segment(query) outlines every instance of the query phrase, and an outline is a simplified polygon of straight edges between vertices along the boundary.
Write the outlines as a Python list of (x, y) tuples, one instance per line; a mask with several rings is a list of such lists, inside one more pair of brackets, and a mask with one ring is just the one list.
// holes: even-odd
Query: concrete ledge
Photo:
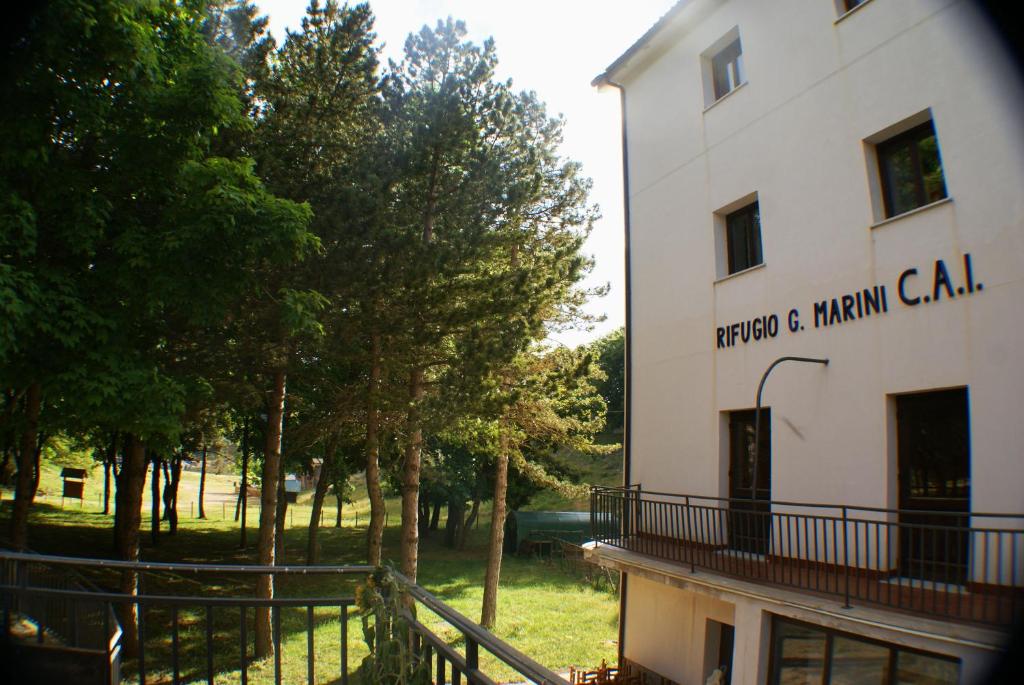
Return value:
[(598, 543), (588, 543), (584, 548), (584, 558), (602, 566), (681, 589), (709, 595), (722, 600), (734, 602), (740, 598), (772, 605), (785, 615), (811, 622), (828, 624), (841, 628), (843, 624), (857, 624), (869, 632), (893, 633), (993, 652), (1002, 652), (1008, 635), (998, 630), (949, 621), (944, 621), (876, 607), (855, 606), (845, 609), (840, 601), (787, 588), (741, 580), (701, 569), (691, 572), (688, 567)]

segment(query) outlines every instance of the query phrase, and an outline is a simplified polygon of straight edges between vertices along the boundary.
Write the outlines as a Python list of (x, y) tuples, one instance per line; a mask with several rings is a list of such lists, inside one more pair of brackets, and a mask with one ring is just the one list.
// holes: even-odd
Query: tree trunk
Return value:
[(117, 431), (113, 431), (111, 441), (104, 458), (104, 481), (103, 504), (103, 515), (109, 515), (111, 474), (116, 468), (118, 437)]
[(370, 502), (370, 519), (367, 531), (367, 554), (368, 564), (375, 567), (381, 565), (382, 557), (382, 541), (386, 515), (386, 507), (381, 485), (379, 460), (380, 442), (379, 430), (380, 422), (379, 393), (381, 377), (381, 339), (379, 333), (371, 336), (372, 357), (368, 393), (366, 451), (366, 482), (368, 495)]
[(114, 499), (115, 503), (113, 527), (113, 555), (117, 556), (120, 543), (120, 531), (122, 527), (122, 521), (126, 514), (126, 505), (123, 500), (127, 492), (127, 486), (122, 485), (122, 478), (125, 472), (125, 466), (128, 461), (129, 436), (125, 435), (121, 441), (120, 448), (120, 467), (116, 463), (112, 468), (115, 486)]
[(341, 492), (336, 492), (337, 508), (335, 528), (340, 528), (342, 525), (342, 512), (343, 498)]
[(433, 505), (433, 510), (429, 525), (429, 530), (435, 531), (438, 530), (440, 514), (443, 503), (439, 498)]
[(448, 508), (448, 517), (446, 523), (444, 545), (450, 548), (455, 548), (460, 537), (461, 532), (464, 528), (465, 502), (460, 498), (453, 498), (449, 501)]
[(247, 544), (247, 527), (246, 527), (248, 475), (250, 446), (249, 441), (250, 437), (249, 430), (249, 420), (247, 416), (243, 421), (242, 447), (243, 457), (240, 496), (241, 505), (240, 520), (240, 539), (239, 548), (244, 549)]
[(333, 468), (333, 464), (336, 454), (337, 442), (333, 439), (327, 444), (312, 503), (312, 511), (308, 529), (307, 552), (307, 564), (315, 564), (319, 562), (318, 534), (324, 501), (330, 480), (329, 475)]
[(201, 474), (200, 479), (198, 497), (198, 518), (205, 519), (204, 501), (206, 473), (207, 469), (207, 460), (208, 448), (204, 443), (202, 450)]
[(170, 468), (169, 460), (165, 460), (162, 465), (163, 475), (163, 490), (162, 494), (163, 508), (163, 514), (161, 518), (163, 520), (169, 521), (170, 517), (170, 511), (172, 499)]
[(179, 453), (178, 455), (172, 456), (170, 471), (170, 477), (171, 491), (170, 506), (168, 514), (169, 532), (172, 536), (176, 534), (178, 525), (178, 513), (177, 509), (180, 480), (183, 456)]
[(3, 449), (3, 457), (2, 464), (0, 464), (0, 485), (6, 486), (10, 484), (10, 480), (13, 467), (11, 464), (11, 460), (13, 449), (9, 441), (5, 441)]
[(499, 425), (499, 453), (496, 464), (495, 485), (489, 546), (480, 625), (490, 630), (494, 628), (496, 617), (496, 605), (502, 557), (502, 550), (504, 535), (504, 525), (506, 513), (506, 497), (508, 473), (509, 451), (507, 428), (503, 425)]
[(155, 451), (151, 453), (152, 466), (151, 489), (151, 542), (156, 547), (159, 543), (160, 519), (160, 505), (161, 501), (160, 490), (160, 459)]
[(424, 370), (420, 366), (410, 371), (409, 386), (409, 408), (407, 414), (407, 428), (408, 442), (405, 449), (401, 488), (402, 502), (401, 533), (401, 572), (412, 582), (416, 581), (418, 562), (418, 544), (419, 540), (418, 519), (418, 508), (422, 441), (421, 404), (424, 393)]
[(104, 474), (103, 497), (103, 515), (109, 515), (109, 499), (111, 475), (111, 463), (109, 458), (104, 458)]
[(458, 538), (456, 542), (456, 549), (463, 550), (465, 546), (468, 532), (478, 519), (481, 501), (481, 498), (478, 492), (474, 498), (469, 516), (466, 519), (459, 532)]
[(11, 517), (11, 541), (15, 550), (26, 549), (28, 537), (28, 514), (35, 492), (33, 486), (35, 482), (34, 475), (37, 441), (38, 425), (42, 399), (41, 385), (37, 382), (31, 384), (27, 392), (25, 402), (25, 425), (23, 430), (18, 458), (18, 469), (16, 483), (15, 500)]
[(5, 406), (3, 414), (0, 418), (0, 426), (7, 426), (8, 429), (0, 431), (3, 438), (3, 460), (0, 466), (0, 485), (7, 486), (11, 484), (15, 469), (15, 464), (12, 464), (12, 456), (16, 463), (15, 436), (9, 429), (9, 423), (23, 394), (10, 390), (4, 390)]
[(288, 504), (288, 500), (285, 485), (285, 474), (282, 474), (278, 481), (278, 488), (275, 521), (275, 554), (276, 564), (286, 564), (285, 553), (284, 535)]
[[(286, 390), (286, 375), (284, 369), (274, 373), (274, 385), (268, 401), (268, 416), (262, 473), (260, 522), (258, 538), (257, 560), (260, 565), (271, 566), (275, 564), (275, 548), (274, 541), (276, 507), (281, 455), (282, 424)], [(255, 635), (255, 657), (260, 658), (273, 655), (270, 613), (269, 607), (256, 608)], [(257, 578), (257, 597), (261, 599), (272, 599), (274, 594), (273, 575), (265, 574)]]
[(38, 490), (41, 477), (41, 453), (44, 445), (48, 438), (44, 433), (38, 433), (33, 461), (33, 478), (29, 502), (29, 506), (34, 502), (34, 498)]
[(429, 539), (430, 505), (429, 498), (425, 496), (422, 487), (419, 492), (418, 503), (418, 522), (419, 534), (422, 539)]
[[(118, 520), (116, 543), (117, 558), (126, 561), (138, 561), (140, 536), (141, 510), (146, 471), (146, 453), (144, 444), (134, 435), (129, 435), (127, 439), (125, 458), (117, 482), (116, 505), (117, 509), (115, 515)], [(137, 604), (128, 603), (122, 606), (122, 625), (126, 655), (132, 657), (137, 653), (138, 643), (137, 621), (138, 617)], [(138, 573), (133, 570), (123, 570), (121, 576), (120, 590), (123, 594), (136, 595), (138, 588)]]

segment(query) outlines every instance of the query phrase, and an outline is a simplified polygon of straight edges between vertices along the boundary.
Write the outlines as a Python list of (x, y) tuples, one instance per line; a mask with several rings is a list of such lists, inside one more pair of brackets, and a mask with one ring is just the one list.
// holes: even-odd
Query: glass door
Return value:
[(970, 500), (970, 451), (968, 393), (966, 388), (897, 396), (897, 423), (900, 525), (900, 575), (957, 584), (966, 583), (970, 541), (968, 527)]
[(755, 410), (729, 412), (730, 461), (729, 476), (729, 510), (728, 543), (731, 549), (758, 554), (767, 554), (770, 531), (771, 461), (771, 413), (769, 408), (762, 407), (760, 417), (760, 447), (757, 451), (757, 466), (755, 470)]

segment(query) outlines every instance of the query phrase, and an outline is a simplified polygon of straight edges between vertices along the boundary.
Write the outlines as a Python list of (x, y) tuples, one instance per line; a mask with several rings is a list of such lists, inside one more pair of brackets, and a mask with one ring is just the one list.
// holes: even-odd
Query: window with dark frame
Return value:
[(760, 220), (758, 201), (726, 215), (726, 245), (728, 273), (733, 274), (763, 263)]
[(865, 2), (867, 0), (843, 0), (843, 6), (845, 7), (845, 11), (850, 11), (854, 9)]
[(742, 51), (739, 37), (730, 43), (711, 58), (712, 76), (715, 100), (717, 101), (743, 83)]
[(959, 661), (950, 657), (902, 648), (894, 645), (777, 616), (772, 616), (772, 646), (769, 684), (776, 685), (787, 683), (818, 683), (825, 685), (844, 683), (882, 684), (927, 682), (936, 685), (954, 685), (959, 682), (960, 668)]
[(885, 219), (896, 216), (947, 197), (946, 189), (938, 144), (933, 122), (929, 121), (876, 145), (885, 215)]

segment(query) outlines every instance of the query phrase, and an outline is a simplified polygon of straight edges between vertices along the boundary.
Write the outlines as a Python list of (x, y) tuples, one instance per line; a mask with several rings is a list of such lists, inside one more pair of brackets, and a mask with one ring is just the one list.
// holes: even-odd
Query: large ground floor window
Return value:
[(913, 650), (785, 618), (773, 616), (772, 628), (771, 685), (956, 685), (959, 681), (959, 661), (945, 656)]

